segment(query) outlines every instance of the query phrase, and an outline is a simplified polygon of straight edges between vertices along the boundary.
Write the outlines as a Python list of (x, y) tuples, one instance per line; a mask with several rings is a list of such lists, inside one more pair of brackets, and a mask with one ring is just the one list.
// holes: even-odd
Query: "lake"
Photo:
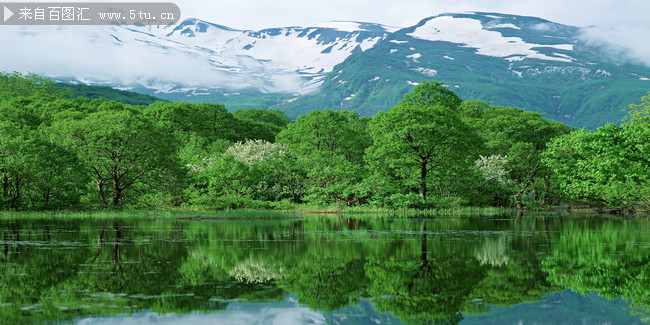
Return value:
[(157, 324), (390, 324), (413, 323), (522, 324), (635, 324), (650, 323), (650, 221), (646, 218), (626, 218), (548, 213), (518, 217), (506, 214), (476, 215), (289, 215), (285, 218), (194, 220), (120, 218), (100, 220), (5, 217), (0, 218), (0, 323)]

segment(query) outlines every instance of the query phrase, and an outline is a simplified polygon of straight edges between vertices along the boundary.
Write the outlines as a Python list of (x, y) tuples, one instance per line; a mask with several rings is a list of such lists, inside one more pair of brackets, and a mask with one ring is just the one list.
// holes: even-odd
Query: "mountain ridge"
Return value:
[[(222, 103), (231, 109), (254, 107), (281, 108), (293, 117), (313, 109), (338, 108), (354, 110), (363, 115), (371, 115), (392, 106), (420, 81), (443, 81), (464, 99), (488, 100), (495, 105), (518, 107), (543, 113), (550, 118), (572, 125), (593, 128), (608, 122), (619, 122), (627, 105), (637, 100), (650, 88), (650, 68), (610, 56), (604, 45), (586, 41), (582, 28), (555, 23), (541, 18), (498, 13), (474, 12), (470, 13), (448, 13), (424, 18), (415, 25), (401, 28), (363, 22), (332, 22), (315, 26), (296, 26), (249, 30), (240, 30), (191, 17), (171, 26), (104, 26), (89, 30), (60, 29), (61, 34), (80, 32), (78, 38), (101, 46), (94, 54), (101, 55), (100, 50), (107, 52), (105, 62), (125, 63), (131, 70), (118, 66), (93, 75), (96, 67), (75, 75), (35, 72), (62, 82), (106, 85), (156, 96), (167, 100), (214, 101)], [(39, 40), (39, 33), (32, 32), (28, 36)], [(143, 57), (133, 57), (134, 52)]]
[[(550, 118), (575, 126), (593, 128), (608, 122), (620, 122), (628, 105), (638, 100), (650, 87), (646, 77), (650, 72), (647, 67), (627, 62), (608, 62), (598, 50), (581, 40), (580, 28), (553, 23), (543, 19), (490, 13), (474, 14), (446, 14), (425, 18), (417, 24), (394, 33), (370, 50), (350, 56), (325, 78), (320, 94), (305, 96), (283, 107), (292, 116), (301, 115), (305, 107), (323, 107), (353, 109), (364, 115), (371, 115), (392, 106), (419, 81), (434, 80), (442, 81), (465, 99), (487, 100), (498, 106), (513, 106), (546, 114)], [(429, 22), (452, 20), (464, 22), (451, 27), (464, 27), (471, 26), (464, 20), (471, 20), (475, 29), (465, 34), (483, 36), (462, 43), (458, 40), (443, 37), (450, 26), (440, 24), (433, 26), (428, 33), (419, 33)], [(493, 43), (483, 44), (479, 43), (491, 37), (501, 42), (497, 48)], [(383, 80), (384, 85), (376, 85)]]

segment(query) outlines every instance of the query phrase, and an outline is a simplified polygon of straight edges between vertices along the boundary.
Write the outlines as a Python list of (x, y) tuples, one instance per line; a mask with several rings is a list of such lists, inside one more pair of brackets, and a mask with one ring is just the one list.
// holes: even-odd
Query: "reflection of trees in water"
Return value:
[(486, 270), (475, 259), (448, 255), (434, 249), (429, 252), (427, 242), (426, 226), (423, 222), (420, 238), (420, 250), (419, 259), (399, 259), (391, 258), (384, 260), (374, 259), (369, 261), (365, 266), (366, 274), (372, 281), (368, 289), (370, 296), (374, 297), (373, 301), (381, 311), (390, 311), (404, 321), (414, 322), (457, 323), (462, 319), (462, 312), (465, 308), (466, 301), (470, 299), (470, 294), (484, 276)]
[[(489, 219), (470, 222), (459, 217), (446, 220), (369, 219), (354, 223), (340, 217), (302, 220), (254, 222), (183, 222), (179, 224), (144, 221), (115, 221), (66, 224), (64, 231), (47, 223), (4, 223), (0, 235), (4, 242), (0, 256), (0, 303), (11, 302), (16, 304), (0, 310), (0, 318), (15, 324), (26, 314), (35, 319), (46, 316), (63, 319), (86, 313), (121, 313), (131, 308), (180, 313), (226, 308), (232, 300), (265, 302), (280, 299), (290, 293), (298, 294), (299, 303), (318, 310), (331, 311), (358, 304), (360, 298), (368, 298), (379, 311), (389, 311), (406, 322), (458, 322), (464, 314), (486, 313), (491, 305), (505, 306), (538, 300), (547, 292), (569, 288), (583, 292), (596, 290), (613, 298), (623, 294), (642, 307), (648, 305), (648, 255), (636, 244), (648, 242), (648, 224), (640, 222), (538, 218), (518, 218), (505, 223)], [(19, 311), (20, 307), (42, 304), (41, 310)], [(57, 249), (60, 243), (79, 246), (74, 249)], [(90, 307), (86, 310), (74, 310), (84, 304)], [(58, 306), (70, 307), (69, 311), (58, 310)]]
[(108, 292), (118, 293), (124, 291), (129, 282), (128, 274), (125, 274), (121, 260), (123, 256), (122, 247), (130, 242), (124, 239), (121, 227), (119, 223), (115, 221), (112, 226), (112, 233), (114, 234), (112, 242), (106, 242), (105, 239), (107, 224), (103, 222), (97, 238), (96, 252), (91, 260), (86, 264), (92, 268), (86, 271), (98, 279), (97, 283), (102, 283), (108, 286), (101, 289), (106, 289), (110, 288)]
[(342, 307), (357, 303), (359, 298), (366, 296), (366, 288), (370, 280), (364, 272), (364, 259), (345, 259), (334, 256), (327, 257), (319, 256), (309, 256), (297, 265), (288, 269), (286, 278), (280, 280), (280, 285), (287, 288), (289, 292), (298, 294), (300, 303), (319, 310), (332, 311)]
[[(582, 293), (597, 291), (600, 295), (613, 299), (620, 296), (631, 300), (633, 308), (638, 312), (650, 314), (650, 255), (648, 236), (650, 229), (650, 223), (643, 220), (627, 220), (623, 221), (605, 220), (594, 226), (593, 221), (580, 224), (574, 223), (569, 224), (563, 229), (551, 255), (542, 262), (542, 268), (549, 274), (548, 280), (556, 285)], [(598, 231), (593, 230), (597, 227)]]

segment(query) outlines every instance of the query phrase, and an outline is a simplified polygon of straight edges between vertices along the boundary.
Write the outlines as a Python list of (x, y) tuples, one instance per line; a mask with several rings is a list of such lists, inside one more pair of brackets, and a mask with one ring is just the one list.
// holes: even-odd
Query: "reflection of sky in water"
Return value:
[(224, 311), (215, 313), (171, 314), (160, 315), (153, 312), (145, 312), (135, 313), (130, 316), (122, 316), (106, 318), (100, 317), (95, 318), (91, 317), (78, 320), (76, 324), (165, 324), (190, 324), (194, 325), (211, 324), (326, 324), (325, 314), (298, 305), (295, 297), (288, 297), (284, 301), (275, 303), (240, 303), (236, 302), (230, 303)]
[[(380, 313), (375, 310), (367, 315), (367, 311), (374, 309), (368, 300), (361, 299), (359, 305), (342, 308), (330, 313), (317, 311), (299, 305), (295, 295), (289, 295), (282, 302), (258, 303), (249, 303), (231, 302), (225, 310), (213, 313), (171, 314), (160, 315), (154, 312), (145, 312), (135, 313), (130, 316), (102, 317), (92, 317), (76, 320), (75, 324), (189, 324), (193, 325), (216, 324), (331, 324), (361, 324), (365, 323), (384, 324), (401, 324), (402, 322), (390, 313)], [(638, 324), (647, 323), (648, 319), (641, 314), (631, 315), (629, 311), (629, 302), (622, 299), (609, 300), (594, 293), (584, 295), (568, 290), (547, 294), (541, 301), (533, 303), (524, 303), (512, 306), (490, 306), (488, 314), (464, 315), (461, 324), (572, 324), (576, 323), (591, 324)]]
[(630, 302), (620, 298), (611, 300), (600, 296), (596, 293), (589, 293), (585, 295), (569, 290), (565, 290), (560, 292), (547, 294), (541, 301), (533, 303), (523, 303), (511, 306), (491, 306), (489, 314), (465, 315), (461, 324), (641, 324), (648, 323), (650, 317), (638, 314), (630, 315)]

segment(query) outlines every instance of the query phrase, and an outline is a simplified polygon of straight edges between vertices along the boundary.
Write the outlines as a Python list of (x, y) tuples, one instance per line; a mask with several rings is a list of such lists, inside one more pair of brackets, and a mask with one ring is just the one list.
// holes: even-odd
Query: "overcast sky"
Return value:
[(374, 22), (405, 27), (413, 25), (423, 18), (447, 12), (486, 11), (534, 16), (561, 23), (578, 26), (599, 25), (612, 27), (617, 26), (629, 28), (644, 27), (647, 31), (650, 26), (648, 15), (650, 11), (650, 1), (646, 0), (443, 0), (260, 0), (183, 0), (174, 2), (180, 7), (184, 17), (200, 18), (231, 27), (242, 29), (256, 29), (292, 25), (304, 25), (335, 20), (345, 20)]
[[(596, 27), (591, 34), (633, 49), (635, 55), (650, 62), (650, 0), (139, 0), (151, 2), (174, 2), (181, 8), (182, 19), (192, 17), (239, 29), (251, 29), (255, 30), (272, 27), (301, 26), (332, 21), (352, 21), (371, 22), (400, 27), (412, 26), (424, 18), (444, 13), (455, 12), (482, 11), (533, 16), (568, 25), (583, 27), (592, 26)], [(112, 0), (64, 0), (68, 2), (81, 2), (85, 1), (108, 2)], [(44, 0), (25, 0), (29, 2), (41, 2)]]

